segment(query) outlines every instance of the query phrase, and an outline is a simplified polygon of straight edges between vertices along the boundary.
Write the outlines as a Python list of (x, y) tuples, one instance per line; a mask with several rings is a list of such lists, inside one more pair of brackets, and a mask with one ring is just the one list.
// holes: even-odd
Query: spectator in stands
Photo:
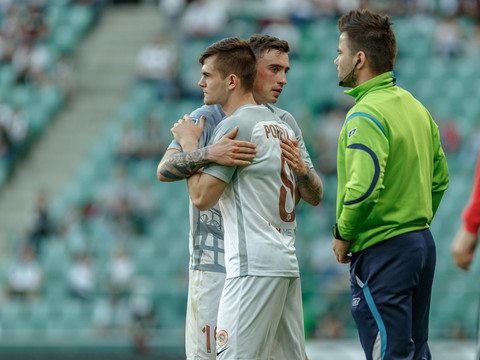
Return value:
[(464, 53), (465, 49), (465, 36), (463, 33), (458, 17), (453, 16), (452, 16), (439, 20), (434, 30), (433, 37), (433, 42), (434, 54), (445, 59), (453, 59), (458, 57)]
[[(359, 8), (361, 6), (362, 0), (339, 0), (337, 1), (333, 1), (333, 3), (336, 3), (338, 13), (340, 14), (345, 13), (353, 9)], [(330, 3), (329, 9), (330, 8), (329, 14), (333, 14), (334, 13), (330, 10), (333, 10), (332, 1), (327, 1), (327, 3)], [(318, 1), (316, 2), (320, 2), (322, 1)]]
[(35, 84), (39, 84), (43, 83), (46, 76), (46, 72), (48, 67), (53, 60), (46, 44), (30, 42), (24, 41), (21, 45), (16, 48), (13, 54), (12, 60), (12, 64), (17, 76), (17, 82), (22, 83), (26, 81)]
[(274, 20), (275, 19), (288, 19), (292, 11), (294, 11), (294, 7), (297, 5), (301, 6), (301, 1), (299, 5), (298, 2), (294, 0), (262, 0), (262, 7), (264, 10), (262, 14), (262, 20), (264, 21), (268, 19)]
[(105, 187), (104, 191), (102, 191), (102, 195), (104, 198), (105, 203), (103, 204), (107, 209), (111, 209), (115, 207), (117, 202), (119, 202), (122, 197), (128, 196), (132, 193), (133, 187), (132, 183), (129, 181), (127, 167), (122, 163), (117, 163), (113, 170), (113, 173), (109, 182)]
[(118, 236), (126, 236), (142, 233), (142, 225), (140, 215), (135, 210), (135, 199), (133, 195), (135, 190), (134, 182), (128, 178), (128, 169), (126, 165), (122, 163), (118, 163), (114, 170), (113, 179), (106, 185), (105, 189), (102, 193), (103, 198), (101, 204), (102, 212), (102, 216), (106, 218), (114, 233)]
[(456, 153), (459, 151), (461, 144), (461, 139), (458, 128), (458, 121), (455, 119), (448, 119), (447, 121), (439, 122), (438, 123), (441, 139), (445, 153)]
[(141, 234), (145, 233), (149, 223), (154, 220), (155, 213), (158, 204), (155, 202), (152, 188), (149, 182), (145, 179), (140, 179), (135, 189), (134, 190), (132, 198), (133, 202), (132, 207), (133, 207), (133, 211), (136, 215), (136, 226), (137, 232)]
[(48, 75), (49, 68), (54, 62), (53, 56), (45, 43), (36, 43), (33, 47), (32, 51), (30, 55), (30, 60), (28, 66), (28, 81), (33, 84), (38, 86), (46, 83), (50, 83), (49, 74)]
[(27, 210), (26, 219), (27, 236), (30, 244), (32, 244), (34, 250), (40, 255), (42, 242), (54, 233), (54, 227), (49, 210), (49, 201), (47, 189), (40, 189), (37, 194), (37, 198), (35, 203), (31, 209)]
[(1, 32), (9, 39), (15, 44), (21, 40), (21, 27), (19, 11), (19, 5), (15, 3), (10, 3), (2, 19), (1, 28)]
[(135, 270), (132, 260), (126, 251), (119, 247), (114, 253), (114, 255), (109, 265), (108, 272), (108, 285), (110, 297), (119, 298), (128, 298), (132, 290)]
[(88, 237), (86, 233), (86, 217), (81, 206), (73, 206), (63, 218), (59, 227), (59, 231), (65, 242), (67, 246), (68, 250), (70, 254), (77, 254), (85, 252), (88, 250), (88, 245), (87, 241)]
[(27, 243), (21, 248), (20, 256), (16, 259), (14, 261), (8, 270), (7, 289), (7, 295), (11, 297), (15, 297), (27, 299), (33, 299), (38, 297), (42, 289), (44, 276), (43, 270), (38, 260), (35, 250), (31, 245)]
[(270, 19), (261, 29), (261, 33), (280, 38), (285, 40), (289, 43), (290, 49), (290, 56), (294, 57), (298, 55), (298, 50), (300, 46), (301, 38), (301, 34), (300, 29), (291, 22), (289, 18), (281, 18), (276, 19)]
[(53, 83), (60, 87), (64, 91), (65, 95), (65, 101), (67, 102), (71, 100), (75, 96), (76, 92), (76, 82), (74, 72), (74, 62), (71, 56), (62, 53), (55, 63), (49, 75), (51, 78)]
[(151, 115), (145, 122), (141, 132), (142, 145), (140, 148), (140, 152), (139, 156), (142, 158), (157, 158), (164, 154), (164, 143), (161, 128), (160, 130), (159, 122), (155, 120)]
[(68, 271), (68, 275), (70, 295), (77, 299), (84, 300), (91, 300), (94, 295), (96, 287), (95, 272), (90, 255), (86, 253), (75, 254), (75, 258)]
[(5, 131), (11, 146), (12, 157), (12, 161), (19, 155), (25, 147), (25, 143), (28, 138), (29, 132), (29, 120), (22, 108), (17, 104), (11, 105), (0, 102), (0, 125)]
[(166, 14), (169, 19), (173, 21), (178, 21), (178, 19), (181, 15), (186, 5), (186, 0), (159, 0), (158, 3), (160, 12), (163, 14)]
[(115, 227), (116, 234), (121, 235), (133, 235), (141, 232), (141, 227), (139, 227), (138, 218), (137, 214), (133, 211), (133, 202), (130, 197), (126, 195), (121, 195), (114, 204), (113, 208), (110, 208), (109, 211), (110, 215)]
[(20, 45), (16, 46), (12, 58), (12, 65), (16, 75), (16, 79), (18, 83), (23, 83), (27, 80), (30, 67), (30, 61), (33, 51), (34, 47), (33, 43), (22, 42)]
[(186, 7), (180, 22), (182, 33), (185, 35), (186, 39), (206, 39), (214, 41), (216, 38), (221, 37), (229, 19), (228, 6), (228, 2), (221, 0), (192, 0)]
[(127, 162), (132, 160), (136, 160), (140, 149), (142, 145), (142, 140), (136, 128), (130, 123), (127, 123), (122, 126), (121, 131), (118, 148), (118, 156), (119, 160)]
[(149, 352), (149, 343), (151, 331), (154, 326), (155, 315), (155, 310), (151, 299), (151, 295), (147, 292), (137, 290), (132, 296), (130, 303), (130, 309), (132, 321), (131, 322), (132, 327), (131, 328), (135, 349), (139, 353), (145, 353)]
[(94, 329), (101, 335), (105, 335), (112, 331), (120, 329), (124, 330), (126, 328), (130, 325), (130, 311), (128, 301), (122, 300), (112, 297), (102, 297), (95, 303), (92, 316), (92, 321)]
[(317, 168), (322, 174), (329, 175), (336, 175), (337, 163), (336, 165), (337, 143), (337, 139), (344, 122), (346, 112), (339, 108), (332, 106), (327, 109), (327, 113), (322, 115), (322, 121), (317, 122), (318, 124), (315, 146), (317, 157)]
[(44, 7), (38, 0), (36, 5), (34, 2), (24, 3), (21, 13), (20, 21), (20, 25), (22, 32), (22, 36), (23, 40), (29, 43), (39, 43), (46, 39), (49, 33), (49, 29), (47, 23), (45, 22), (43, 13)]
[(12, 107), (12, 115), (10, 119), (9, 130), (10, 136), (13, 142), (15, 147), (21, 152), (24, 148), (26, 144), (25, 144), (28, 138), (29, 133), (30, 123), (29, 119), (22, 107), (18, 105)]
[(177, 79), (178, 69), (178, 63), (179, 57), (176, 45), (165, 36), (161, 35), (153, 42), (144, 46), (140, 51), (136, 58), (137, 74), (139, 80), (153, 85), (156, 90), (156, 94), (159, 99), (178, 97), (178, 90)]
[(12, 60), (13, 54), (15, 50), (15, 45), (13, 39), (10, 37), (5, 33), (0, 30), (0, 61), (7, 63), (8, 63)]
[(140, 125), (134, 126), (130, 123), (127, 123), (122, 126), (118, 147), (118, 159), (125, 162), (150, 158), (157, 158), (163, 154), (164, 150), (163, 136), (158, 122), (152, 117), (148, 117), (146, 121)]
[(8, 169), (10, 169), (11, 165), (13, 164), (14, 158), (14, 152), (10, 138), (7, 131), (4, 126), (0, 123), (0, 163)]

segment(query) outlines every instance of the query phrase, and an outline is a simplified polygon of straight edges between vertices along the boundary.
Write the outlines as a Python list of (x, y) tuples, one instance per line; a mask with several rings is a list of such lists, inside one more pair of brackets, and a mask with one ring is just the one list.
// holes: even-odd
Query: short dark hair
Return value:
[(238, 37), (230, 37), (219, 41), (209, 46), (200, 56), (199, 61), (203, 66), (205, 59), (212, 56), (216, 56), (214, 64), (215, 68), (219, 70), (222, 76), (225, 77), (232, 73), (238, 76), (242, 87), (247, 91), (252, 91), (256, 75), (256, 57), (248, 42)]
[(269, 51), (273, 49), (288, 54), (290, 50), (288, 42), (284, 40), (281, 40), (275, 37), (267, 35), (261, 34), (255, 34), (250, 37), (248, 41), (253, 51), (258, 59), (265, 51)]
[(345, 32), (348, 36), (348, 45), (350, 50), (354, 53), (362, 50), (366, 55), (372, 70), (378, 74), (393, 70), (397, 51), (397, 45), (395, 36), (390, 19), (390, 15), (381, 15), (364, 9), (362, 10), (353, 10), (341, 17), (338, 22), (338, 28), (341, 33)]

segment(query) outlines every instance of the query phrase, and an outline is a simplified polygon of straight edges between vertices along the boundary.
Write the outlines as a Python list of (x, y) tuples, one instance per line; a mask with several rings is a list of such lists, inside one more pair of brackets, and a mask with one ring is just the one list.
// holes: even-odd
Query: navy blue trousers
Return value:
[(428, 328), (431, 292), (436, 260), (436, 249), (430, 230), (426, 229), (403, 234), (384, 241), (360, 252), (353, 254), (350, 270), (352, 304), (351, 308), (353, 317), (356, 323), (361, 343), (367, 360), (430, 360), (431, 356), (428, 344)]

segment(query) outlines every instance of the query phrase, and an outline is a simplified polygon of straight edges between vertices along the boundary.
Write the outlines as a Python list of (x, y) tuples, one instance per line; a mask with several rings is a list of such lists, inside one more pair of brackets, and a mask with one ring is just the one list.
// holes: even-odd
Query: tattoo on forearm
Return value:
[(161, 165), (160, 172), (162, 175), (173, 180), (178, 180), (187, 178), (193, 174), (208, 163), (207, 159), (208, 157), (208, 149), (209, 148), (205, 147), (188, 153), (181, 153), (175, 154), (171, 156)]
[(317, 203), (321, 201), (323, 196), (323, 185), (320, 179), (313, 168), (310, 168), (305, 176), (298, 177), (298, 181), (299, 185), (300, 193), (302, 197), (306, 202), (311, 204), (313, 203)]

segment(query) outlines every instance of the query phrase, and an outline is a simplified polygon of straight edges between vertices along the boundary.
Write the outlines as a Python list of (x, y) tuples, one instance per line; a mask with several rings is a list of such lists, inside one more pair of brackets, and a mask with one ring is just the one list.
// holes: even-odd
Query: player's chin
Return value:
[(274, 95), (273, 95), (268, 99), (268, 103), (275, 104), (277, 102), (280, 95), (279, 93)]

